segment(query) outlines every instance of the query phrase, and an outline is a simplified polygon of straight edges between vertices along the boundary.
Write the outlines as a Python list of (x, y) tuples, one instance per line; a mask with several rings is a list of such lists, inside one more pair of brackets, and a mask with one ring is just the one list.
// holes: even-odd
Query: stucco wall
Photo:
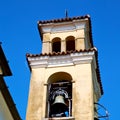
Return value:
[(74, 84), (73, 82), (73, 95), (72, 116), (75, 117), (76, 120), (81, 120), (79, 119), (86, 120), (93, 120), (93, 90), (92, 77), (91, 68), (91, 64), (79, 64), (81, 65), (71, 66), (58, 67), (42, 68), (36, 68), (32, 69), (32, 73), (31, 78), (29, 96), (28, 106), (27, 115), (27, 120), (39, 120), (45, 117), (46, 102), (47, 86), (44, 84), (47, 84), (47, 81), (51, 75), (57, 72), (65, 72), (70, 74), (75, 82)]
[(14, 120), (12, 117), (8, 108), (2, 95), (0, 91), (0, 120)]
[[(65, 41), (68, 36), (72, 36), (75, 37), (75, 46), (76, 50), (85, 49), (86, 48), (87, 50), (85, 42), (85, 33), (84, 29), (79, 29), (81, 30), (69, 31), (60, 32), (50, 33), (44, 33), (43, 36), (42, 51), (42, 53), (48, 53), (52, 52), (52, 40), (56, 37), (58, 37), (62, 40), (60, 41), (64, 41), (65, 43)], [(62, 48), (62, 49), (67, 47), (64, 46), (67, 44), (61, 44), (63, 45)]]

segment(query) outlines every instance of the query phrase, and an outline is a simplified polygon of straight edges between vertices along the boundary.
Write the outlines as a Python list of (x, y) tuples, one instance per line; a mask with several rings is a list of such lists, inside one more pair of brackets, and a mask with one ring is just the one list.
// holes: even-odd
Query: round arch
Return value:
[(68, 36), (64, 39), (69, 40), (75, 40), (75, 37), (71, 35), (69, 36)]
[(74, 52), (75, 48), (75, 37), (73, 36), (70, 36), (66, 37), (65, 41), (66, 39), (66, 51), (70, 51), (73, 50)]
[(59, 82), (63, 80), (70, 81), (72, 81), (72, 77), (69, 73), (65, 72), (57, 72), (53, 74), (49, 77), (47, 82), (48, 84), (51, 83)]
[(58, 37), (56, 37), (52, 39), (52, 52), (60, 52), (61, 50), (61, 39)]
[[(47, 84), (48, 82), (47, 94), (47, 98), (48, 98), (46, 102), (47, 103), (46, 110), (46, 116), (51, 117), (67, 117), (72, 116), (72, 77), (69, 73), (65, 72), (55, 72), (57, 73), (53, 73), (48, 79)], [(58, 98), (59, 96), (59, 100)]]

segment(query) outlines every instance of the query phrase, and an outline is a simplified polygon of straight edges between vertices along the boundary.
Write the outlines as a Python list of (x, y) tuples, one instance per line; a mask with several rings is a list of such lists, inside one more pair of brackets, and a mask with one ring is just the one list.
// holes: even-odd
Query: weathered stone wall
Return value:
[(93, 120), (93, 92), (92, 77), (91, 68), (91, 64), (79, 64), (81, 65), (71, 66), (58, 67), (46, 68), (38, 68), (32, 69), (32, 72), (30, 86), (29, 99), (28, 103), (27, 120), (39, 120), (45, 117), (46, 101), (47, 91), (47, 87), (46, 85), (48, 80), (51, 75), (58, 72), (62, 72), (69, 73), (72, 77), (74, 82), (73, 85), (73, 96), (72, 101), (73, 99), (72, 108), (72, 116), (75, 117), (76, 120), (81, 120), (79, 119), (86, 120)]

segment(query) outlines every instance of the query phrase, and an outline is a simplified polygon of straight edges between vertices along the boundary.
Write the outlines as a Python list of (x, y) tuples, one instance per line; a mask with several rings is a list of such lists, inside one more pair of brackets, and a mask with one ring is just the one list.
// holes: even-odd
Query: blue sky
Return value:
[(120, 55), (119, 51), (120, 43), (120, 36), (119, 38), (120, 32), (120, 12), (119, 14), (120, 8), (120, 1), (118, 0), (59, 0), (4, 0), (0, 0), (0, 42), (2, 42), (2, 46), (4, 50), (6, 56), (9, 62), (10, 67), (13, 74), (11, 77), (5, 77), (6, 82), (9, 87), (9, 90), (13, 98), (17, 108), (23, 120), (25, 120), (26, 110), (27, 104), (28, 94), (30, 79), (30, 72), (27, 64), (26, 57), (26, 53), (33, 53), (37, 54), (41, 52), (41, 42), (39, 34), (37, 27), (37, 20), (46, 20), (60, 18), (65, 18), (65, 9), (69, 10), (68, 11), (68, 16), (71, 17), (76, 16), (80, 16), (88, 14), (91, 16), (92, 26), (92, 33), (94, 44), (97, 48), (99, 53), (99, 63), (102, 82), (103, 84), (104, 94), (99, 102), (107, 108), (110, 114), (110, 120), (116, 120), (119, 118), (120, 98), (120, 78), (119, 74), (120, 70)]

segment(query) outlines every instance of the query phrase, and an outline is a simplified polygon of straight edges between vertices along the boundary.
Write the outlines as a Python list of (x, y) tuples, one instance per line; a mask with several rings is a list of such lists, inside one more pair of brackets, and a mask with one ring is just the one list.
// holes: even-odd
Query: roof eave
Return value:
[(0, 45), (0, 62), (3, 73), (2, 76), (11, 76), (12, 74), (12, 73), (8, 64), (8, 62), (3, 51), (1, 44)]

